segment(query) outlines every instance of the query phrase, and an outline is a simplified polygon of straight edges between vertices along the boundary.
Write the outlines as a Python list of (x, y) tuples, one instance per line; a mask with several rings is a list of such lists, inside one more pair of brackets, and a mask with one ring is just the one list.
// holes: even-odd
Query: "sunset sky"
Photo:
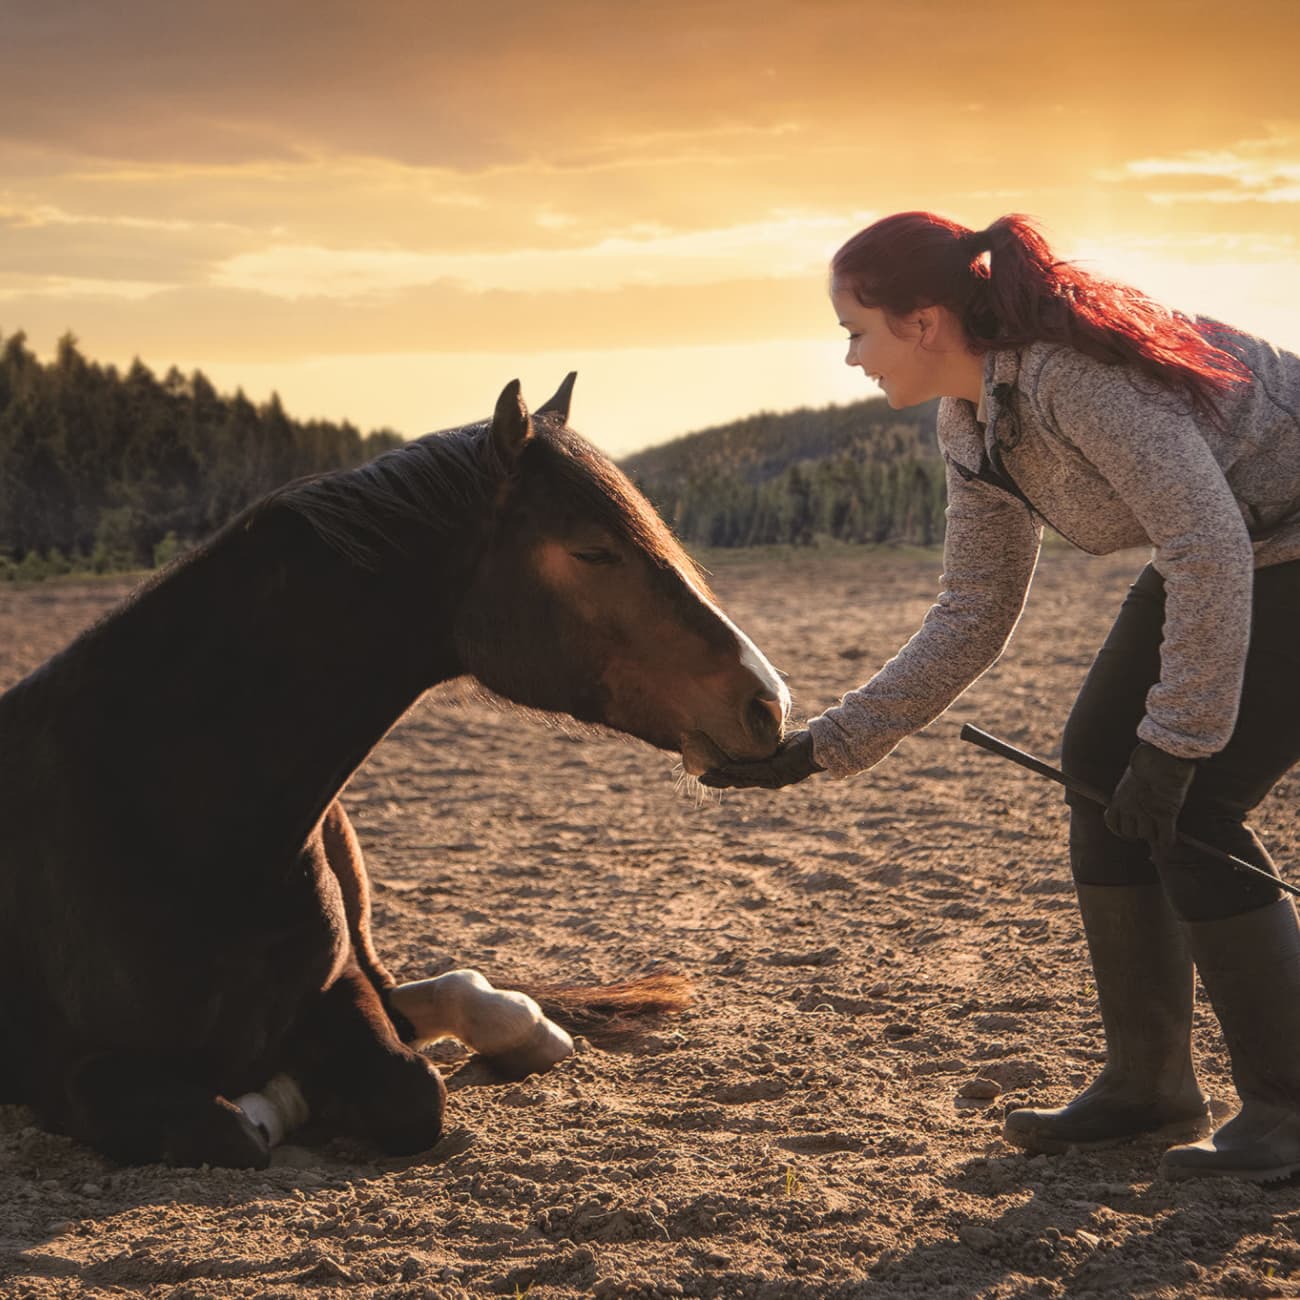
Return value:
[(863, 223), (895, 210), (927, 207), (977, 227), (1010, 210), (1039, 216), (1059, 251), (1192, 310), (1206, 311), (1300, 349), (1300, 110), (1297, 99), (1300, 0), (1100, 0), (1060, 7), (1033, 0), (840, 0), (427, 1), (259, 0), (0, 0), (0, 333), (23, 329), (42, 357), (68, 329), (95, 360), (203, 369), (222, 390), (279, 391), (289, 411), (418, 433), (486, 416), (502, 384), (517, 375), (538, 405), (570, 368), (579, 370), (572, 423), (615, 455), (752, 411), (856, 399), (876, 391), (842, 365), (843, 345), (825, 296), (826, 257)]

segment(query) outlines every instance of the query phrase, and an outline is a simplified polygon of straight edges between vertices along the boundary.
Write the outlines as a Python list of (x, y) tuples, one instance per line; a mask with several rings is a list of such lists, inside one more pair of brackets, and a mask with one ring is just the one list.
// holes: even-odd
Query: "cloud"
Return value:
[[(479, 5), (411, 0), (185, 0), (10, 0), (0, 44), (0, 136), (102, 158), (184, 162), (285, 161), (345, 153), (469, 171), (540, 160), (583, 162), (655, 156), (697, 136), (772, 136), (793, 128), (836, 131), (905, 150), (946, 118), (965, 117), (977, 128), (1046, 135), (1038, 108), (1051, 103), (1074, 124), (1123, 122), (1129, 136), (1151, 134), (1175, 116), (1185, 129), (1291, 112), (1294, 0), (1253, 0), (1249, 24), (1228, 8), (1184, 0), (1094, 0), (1085, 16), (1030, 0), (1000, 0), (996, 22), (972, 22), (958, 0), (912, 0), (908, 5), (853, 5), (782, 0), (668, 0), (611, 7), (606, 0), (497, 0)], [(996, 84), (995, 97), (972, 90)]]
[(137, 295), (141, 285), (149, 284), (159, 289), (180, 283), (204, 281), (220, 260), (256, 246), (254, 233), (227, 223), (69, 212), (52, 204), (18, 201), (0, 191), (0, 274), (48, 283), (54, 292), (65, 293), (70, 282), (100, 281), (107, 292), (115, 282), (121, 292)]
[[(185, 161), (289, 160), (326, 153), (349, 153), (469, 170), (545, 157), (574, 157), (663, 150), (675, 131), (759, 130), (780, 124), (802, 97), (809, 45), (820, 33), (826, 18), (810, 9), (801, 23), (775, 0), (701, 0), (611, 9), (596, 0), (570, 0), (542, 5), (506, 0), (476, 6), (396, 0), (374, 0), (362, 8), (347, 0), (189, 0), (184, 6), (145, 0), (107, 6), (87, 0), (46, 0), (8, 6), (0, 62), (0, 134), (100, 157)], [(792, 79), (772, 65), (779, 49), (781, 67), (801, 73)]]
[(1170, 156), (1140, 158), (1128, 161), (1117, 175), (1121, 178), (1161, 182), (1161, 187), (1147, 190), (1147, 198), (1158, 204), (1193, 203), (1300, 203), (1300, 135), (1284, 134), (1261, 140), (1241, 141), (1228, 148), (1187, 150)]
[(138, 353), (169, 359), (178, 356), (254, 362), (365, 353), (493, 351), (509, 355), (548, 349), (589, 349), (701, 345), (801, 337), (839, 340), (820, 275), (786, 280), (739, 280), (715, 284), (650, 285), (600, 290), (557, 290), (541, 293), (502, 289), (479, 292), (444, 281), (361, 298), (300, 297), (292, 300), (245, 288), (182, 287), (127, 300), (82, 293), (32, 293), (0, 281), (0, 327), (25, 330), (38, 349), (47, 348), (68, 329), (82, 339), (88, 355), (121, 362)]
[(861, 206), (861, 180), (838, 149), (801, 139), (789, 143), (790, 154), (774, 159), (698, 154), (637, 164), (623, 160), (567, 169), (540, 162), (497, 168), (470, 176), (435, 167), (418, 167), (380, 159), (338, 156), (285, 163), (175, 165), (99, 163), (63, 156), (58, 166), (0, 146), (0, 174), (8, 179), (0, 204), (15, 212), (57, 211), (65, 224), (88, 220), (257, 233), (263, 243), (409, 249), (428, 252), (509, 250), (524, 247), (582, 247), (640, 226), (681, 233), (780, 219), (788, 211), (842, 213), (846, 223)]
[(477, 291), (508, 290), (537, 294), (653, 285), (712, 284), (762, 275), (776, 279), (797, 277), (810, 279), (823, 271), (834, 250), (846, 235), (843, 215), (790, 214), (751, 224), (685, 232), (650, 229), (609, 236), (585, 247), (552, 249), (526, 247), (488, 253), (448, 252), (282, 245), (236, 254), (215, 270), (211, 282), (217, 287), (254, 290), (290, 299), (309, 295), (342, 298), (403, 291), (418, 285), (450, 281)]
[(62, 312), (68, 310), (68, 304), (81, 304), (103, 300), (114, 302), (145, 300), (164, 292), (169, 287), (153, 281), (136, 281), (120, 278), (107, 279), (100, 276), (82, 278), (71, 275), (0, 270), (0, 310), (7, 306), (25, 319), (40, 319), (51, 310)]

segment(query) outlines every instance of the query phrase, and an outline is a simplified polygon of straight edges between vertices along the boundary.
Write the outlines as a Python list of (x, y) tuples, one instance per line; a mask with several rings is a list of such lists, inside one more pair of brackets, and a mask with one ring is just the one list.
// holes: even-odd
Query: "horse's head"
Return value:
[(636, 488), (605, 456), (567, 427), (571, 374), (555, 396), (530, 417), (516, 380), (500, 394), (484, 450), (497, 480), (482, 550), (457, 620), (456, 637), (464, 667), (492, 690), (521, 704), (608, 726), (682, 754), (686, 771), (697, 774), (725, 760), (763, 758), (775, 751), (789, 709), (788, 691), (762, 653), (717, 607), (700, 572)]

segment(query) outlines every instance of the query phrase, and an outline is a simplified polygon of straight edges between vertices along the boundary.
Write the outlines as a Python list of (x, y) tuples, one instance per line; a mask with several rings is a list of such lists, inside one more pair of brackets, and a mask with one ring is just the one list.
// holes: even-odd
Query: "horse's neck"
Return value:
[(295, 517), (259, 519), (245, 535), (232, 535), (148, 593), (104, 642), (103, 687), (116, 690), (129, 683), (130, 702), (111, 710), (117, 724), (101, 744), (130, 747), (131, 781), (152, 784), (130, 792), (155, 810), (167, 806), (173, 831), (197, 844), (206, 833), (215, 848), (279, 857), (302, 840), (355, 767), (425, 688), (458, 672), (450, 627), (457, 596), (437, 572), (423, 574), (417, 592), (392, 577), (363, 573), (328, 548)]

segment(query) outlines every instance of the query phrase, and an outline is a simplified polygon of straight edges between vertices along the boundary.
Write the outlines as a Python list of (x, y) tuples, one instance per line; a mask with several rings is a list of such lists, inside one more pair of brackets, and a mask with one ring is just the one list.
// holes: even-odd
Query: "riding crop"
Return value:
[[(960, 738), (1056, 782), (1072, 792), (1104, 807), (1110, 802), (1109, 796), (1099, 789), (1070, 777), (1045, 762), (970, 724), (963, 724), (960, 733)], [(1179, 830), (1176, 837), (1178, 841), (1219, 863), (1264, 877), (1277, 887), (1300, 898), (1300, 888), (1275, 876), (1260, 866), (1253, 864)]]

